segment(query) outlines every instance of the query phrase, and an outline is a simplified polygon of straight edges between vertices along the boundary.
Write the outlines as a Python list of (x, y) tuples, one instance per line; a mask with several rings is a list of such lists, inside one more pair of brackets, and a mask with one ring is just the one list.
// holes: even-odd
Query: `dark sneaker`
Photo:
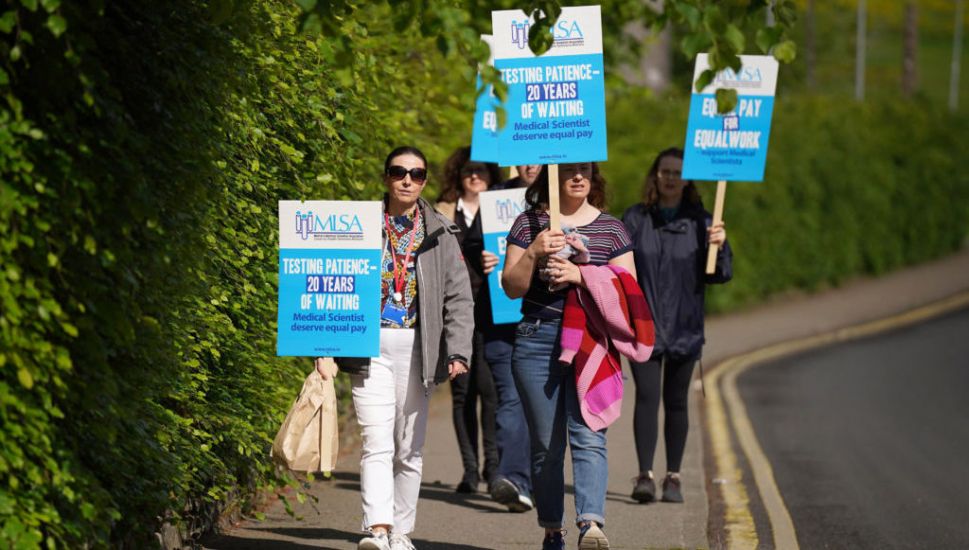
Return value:
[(521, 491), (516, 484), (509, 480), (504, 478), (497, 478), (491, 485), (491, 489), (490, 493), (493, 500), (508, 507), (509, 511), (514, 512), (525, 512), (533, 509), (533, 504), (529, 496)]
[(495, 468), (486, 467), (482, 474), (481, 479), (487, 484), (488, 492), (490, 493), (493, 484), (499, 477), (497, 473)]
[(609, 545), (608, 540), (598, 524), (594, 522), (590, 522), (580, 528), (578, 543), (579, 550), (609, 550)]
[(635, 480), (635, 486), (630, 497), (640, 503), (649, 503), (655, 501), (656, 493), (656, 487), (655, 482), (650, 474), (646, 473), (639, 475)]
[(461, 481), (457, 486), (456, 491), (458, 493), (473, 493), (477, 492), (477, 488), (480, 480), (476, 472), (466, 472)]
[(681, 490), (681, 482), (679, 476), (674, 476), (668, 473), (662, 484), (663, 494), (661, 499), (663, 502), (678, 503), (684, 502)]
[(565, 541), (564, 539), (565, 531), (556, 531), (546, 535), (543, 541), (542, 550), (565, 550)]

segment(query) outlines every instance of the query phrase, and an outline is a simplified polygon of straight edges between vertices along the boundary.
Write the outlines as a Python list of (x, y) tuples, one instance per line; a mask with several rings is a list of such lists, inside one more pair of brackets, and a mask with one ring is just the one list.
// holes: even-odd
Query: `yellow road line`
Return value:
[(731, 445), (731, 435), (727, 417), (719, 390), (719, 379), (723, 371), (722, 367), (715, 369), (709, 374), (705, 402), (712, 451), (714, 454), (717, 472), (716, 476), (725, 508), (725, 530), (728, 544), (735, 548), (756, 548), (759, 542), (750, 509), (746, 487), (743, 483), (742, 473)]
[[(708, 377), (706, 408), (712, 450), (714, 454), (721, 491), (725, 507), (725, 527), (730, 548), (754, 548), (759, 544), (741, 471), (731, 445), (727, 411), (732, 428), (749, 463), (760, 495), (768, 514), (776, 548), (799, 549), (792, 520), (775, 481), (770, 463), (759, 444), (736, 384), (737, 377), (748, 369), (776, 359), (820, 347), (865, 337), (917, 323), (969, 306), (969, 290), (946, 299), (893, 316), (818, 335), (776, 344), (748, 353), (730, 358), (719, 364)], [(719, 381), (722, 377), (723, 381), (722, 395)]]

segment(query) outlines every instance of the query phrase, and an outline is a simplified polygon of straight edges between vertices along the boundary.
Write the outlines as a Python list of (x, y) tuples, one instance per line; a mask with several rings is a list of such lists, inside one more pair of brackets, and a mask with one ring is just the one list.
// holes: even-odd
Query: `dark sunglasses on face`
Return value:
[(483, 176), (488, 174), (488, 170), (486, 166), (480, 165), (465, 165), (461, 170), (461, 176), (466, 177), (473, 175)]
[(422, 183), (426, 181), (427, 177), (427, 170), (423, 168), (417, 168), (407, 169), (401, 166), (394, 165), (389, 167), (385, 173), (393, 180), (396, 181), (403, 180), (409, 173), (411, 180), (417, 183)]

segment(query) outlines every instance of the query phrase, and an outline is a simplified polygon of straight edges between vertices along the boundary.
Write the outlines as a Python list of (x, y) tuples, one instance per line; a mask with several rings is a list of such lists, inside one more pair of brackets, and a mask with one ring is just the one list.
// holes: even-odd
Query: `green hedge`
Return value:
[(434, 46), (416, 33), (373, 38), (358, 20), (378, 30), (388, 6), (368, 7), (341, 24), (339, 38), (307, 38), (298, 33), (299, 9), (290, 2), (191, 2), (23, 2), (1, 18), (0, 141), (0, 547), (149, 546), (162, 518), (196, 520), (212, 514), (232, 496), (245, 507), (255, 488), (282, 481), (267, 460), (270, 442), (310, 365), (306, 361), (275, 358), (277, 199), (377, 198), (384, 154), (397, 144), (416, 143), (437, 159), (464, 137), (450, 131), (465, 121), (473, 90), (470, 67), (443, 61)]
[[(775, 109), (764, 183), (729, 183), (724, 215), (735, 256), (733, 282), (710, 290), (709, 309), (719, 312), (757, 301), (789, 289), (811, 290), (834, 285), (855, 275), (876, 275), (899, 267), (942, 256), (963, 247), (969, 234), (969, 175), (960, 162), (965, 143), (969, 142), (969, 116), (949, 114), (927, 102), (873, 101), (861, 104), (842, 97), (779, 97)], [(688, 105), (684, 98), (659, 99), (629, 92), (611, 97), (609, 116), (610, 161), (602, 166), (610, 189), (610, 208), (617, 214), (639, 199), (645, 174), (656, 153), (670, 145), (683, 146)], [(712, 211), (715, 182), (700, 182), (705, 205)]]

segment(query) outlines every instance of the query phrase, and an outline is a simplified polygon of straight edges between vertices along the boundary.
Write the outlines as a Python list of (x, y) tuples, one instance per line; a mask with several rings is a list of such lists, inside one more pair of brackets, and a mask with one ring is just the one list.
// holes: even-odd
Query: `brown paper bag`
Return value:
[(338, 450), (338, 431), (336, 397), (333, 378), (325, 381), (315, 369), (307, 377), (299, 395), (285, 419), (274, 440), (271, 455), (276, 462), (294, 471), (305, 472), (330, 472), (335, 468)]

